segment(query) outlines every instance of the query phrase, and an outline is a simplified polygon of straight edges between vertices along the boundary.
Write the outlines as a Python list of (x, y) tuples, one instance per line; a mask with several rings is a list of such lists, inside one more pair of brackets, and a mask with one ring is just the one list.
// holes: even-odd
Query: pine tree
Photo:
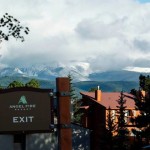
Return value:
[(139, 80), (139, 86), (140, 86), (139, 90), (134, 90), (136, 89), (131, 90), (131, 94), (133, 94), (136, 108), (136, 110), (138, 110), (140, 114), (134, 119), (134, 123), (135, 123), (138, 129), (133, 130), (134, 133), (139, 141), (140, 142), (145, 139), (146, 144), (150, 144), (150, 77), (148, 76), (146, 76), (140, 75)]
[(110, 147), (110, 149), (113, 149), (113, 136), (115, 135), (113, 135), (116, 130), (115, 116), (114, 115), (112, 112), (111, 108), (109, 107), (107, 111), (108, 111), (107, 115), (106, 124), (106, 129), (107, 131), (106, 132), (107, 136), (106, 134), (107, 141)]
[(125, 115), (125, 111), (126, 105), (125, 107), (126, 100), (124, 99), (125, 97), (122, 91), (120, 97), (117, 101), (118, 103), (117, 109), (118, 108), (117, 114), (118, 114), (117, 130), (117, 134), (116, 139), (118, 140), (116, 140), (117, 142), (116, 147), (117, 145), (116, 149), (128, 150), (127, 149), (127, 140), (129, 139), (127, 139), (129, 132), (126, 126)]
[(73, 122), (75, 122), (79, 123), (80, 121), (80, 119), (82, 115), (81, 113), (77, 113), (79, 109), (80, 104), (78, 100), (79, 100), (79, 99), (75, 91), (75, 88), (73, 84), (73, 79), (71, 74), (69, 72), (68, 76), (70, 83), (70, 90), (71, 104), (71, 118)]

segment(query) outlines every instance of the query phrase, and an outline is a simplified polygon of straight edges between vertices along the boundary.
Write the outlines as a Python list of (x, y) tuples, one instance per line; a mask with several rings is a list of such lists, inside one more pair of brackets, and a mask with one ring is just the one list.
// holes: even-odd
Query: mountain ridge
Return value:
[(26, 77), (40, 79), (50, 80), (54, 81), (56, 77), (64, 77), (69, 75), (67, 74), (71, 74), (75, 82), (82, 81), (138, 81), (139, 79), (140, 74), (147, 75), (149, 75), (149, 73), (136, 72), (132, 71), (124, 70), (114, 71), (92, 72), (88, 72), (87, 70), (87, 74), (85, 69), (84, 71), (84, 67), (82, 68), (77, 66), (73, 68), (72, 66), (71, 68), (64, 66), (53, 67), (47, 66), (42, 66), (37, 67), (26, 67), (22, 68), (16, 67), (5, 67), (0, 69), (0, 77), (8, 76), (9, 75), (10, 77), (15, 76), (22, 77)]
[[(77, 82), (74, 82), (73, 85), (75, 89), (79, 96), (79, 92), (84, 91), (88, 91), (92, 88), (94, 87), (95, 88), (98, 86), (100, 86), (100, 89), (104, 92), (121, 92), (119, 91), (130, 92), (132, 88), (133, 89), (138, 89), (138, 82), (134, 81), (81, 81)], [(32, 78), (26, 77), (19, 77), (15, 76), (9, 77), (11, 76), (7, 76), (3, 77), (0, 77), (0, 84), (3, 88), (7, 88), (8, 84), (16, 80), (21, 82), (25, 84), (25, 83), (29, 82)], [(56, 90), (56, 81), (45, 80), (41, 79), (37, 79), (40, 85), (40, 88), (48, 89), (52, 89)]]

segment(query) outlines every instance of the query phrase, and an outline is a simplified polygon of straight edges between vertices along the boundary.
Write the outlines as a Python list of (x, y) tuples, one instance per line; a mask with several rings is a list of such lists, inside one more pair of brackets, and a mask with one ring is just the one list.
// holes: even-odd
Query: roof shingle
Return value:
[[(117, 106), (118, 106), (118, 102), (117, 101), (120, 97), (120, 92), (102, 92), (102, 99), (99, 103), (102, 105), (106, 107), (106, 109), (108, 109), (110, 105), (111, 109), (118, 109)], [(132, 99), (128, 97), (133, 97), (131, 94), (127, 93), (123, 93), (125, 96), (126, 104), (125, 102), (126, 109), (134, 109), (135, 107), (135, 103), (133, 99)], [(95, 99), (95, 92), (81, 92), (81, 95), (89, 96), (90, 97), (94, 99)]]

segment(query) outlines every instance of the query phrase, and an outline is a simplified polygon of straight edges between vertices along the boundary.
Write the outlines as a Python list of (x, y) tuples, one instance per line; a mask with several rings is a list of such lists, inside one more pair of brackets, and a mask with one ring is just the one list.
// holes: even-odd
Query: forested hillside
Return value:
[[(81, 91), (89, 91), (91, 88), (99, 86), (102, 90), (103, 91), (109, 92), (120, 91), (125, 91), (130, 92), (130, 90), (134, 88), (138, 88), (138, 82), (134, 81), (79, 81), (81, 82), (77, 82), (73, 83), (75, 88), (78, 92)], [(6, 87), (13, 81), (15, 80), (20, 82), (25, 83), (31, 80), (31, 78), (25, 77), (17, 77), (13, 76), (9, 77), (10, 76), (6, 76), (4, 77), (0, 77), (0, 85), (5, 88)], [(56, 88), (55, 81), (46, 80), (36, 79), (38, 80), (40, 84), (40, 88), (51, 88), (55, 89)]]

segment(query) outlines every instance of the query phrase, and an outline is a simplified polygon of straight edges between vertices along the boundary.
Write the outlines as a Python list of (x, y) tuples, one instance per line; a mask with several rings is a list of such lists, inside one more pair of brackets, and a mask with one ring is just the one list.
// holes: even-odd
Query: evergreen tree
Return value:
[(113, 136), (115, 135), (113, 135), (116, 130), (115, 116), (114, 115), (112, 112), (111, 108), (109, 107), (107, 111), (108, 111), (107, 115), (106, 124), (106, 131), (107, 129), (106, 135), (106, 139), (109, 145), (110, 149), (113, 149)]
[(122, 91), (120, 97), (117, 101), (118, 103), (117, 109), (118, 108), (117, 114), (118, 114), (117, 130), (116, 143), (116, 149), (122, 150), (126, 150), (128, 149), (127, 144), (127, 140), (129, 139), (127, 139), (129, 132), (126, 126), (125, 115), (125, 111), (126, 105), (125, 107), (126, 100), (123, 98), (125, 97)]
[(138, 110), (140, 114), (134, 119), (133, 120), (136, 125), (138, 129), (133, 130), (134, 133), (139, 141), (140, 142), (142, 142), (142, 138), (143, 140), (145, 139), (146, 144), (150, 144), (150, 77), (148, 76), (146, 76), (140, 75), (139, 80), (139, 86), (140, 86), (139, 90), (134, 90), (136, 89), (131, 90), (131, 94), (133, 94), (135, 103), (135, 107), (137, 111)]
[(80, 119), (82, 115), (81, 113), (78, 113), (79, 108), (80, 104), (78, 100), (78, 97), (76, 93), (75, 88), (73, 84), (73, 79), (71, 74), (69, 72), (68, 76), (70, 83), (70, 90), (71, 104), (71, 118), (73, 122), (75, 122), (79, 123), (80, 121)]

